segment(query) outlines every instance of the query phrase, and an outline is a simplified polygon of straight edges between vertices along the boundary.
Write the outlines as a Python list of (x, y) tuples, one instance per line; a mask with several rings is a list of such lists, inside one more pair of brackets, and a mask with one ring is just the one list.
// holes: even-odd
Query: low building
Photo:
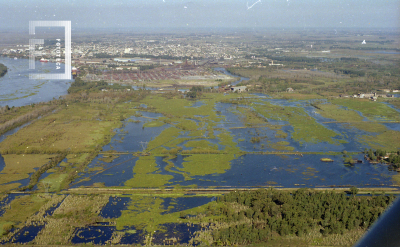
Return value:
[(247, 86), (239, 86), (237, 87), (232, 87), (230, 88), (231, 92), (239, 92), (239, 93), (243, 92), (247, 90)]

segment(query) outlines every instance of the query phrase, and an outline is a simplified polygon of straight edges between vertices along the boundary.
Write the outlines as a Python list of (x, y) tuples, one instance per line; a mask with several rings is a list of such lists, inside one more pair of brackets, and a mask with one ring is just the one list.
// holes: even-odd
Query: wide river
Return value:
[(20, 106), (32, 104), (32, 103), (45, 102), (66, 94), (72, 80), (39, 80), (29, 79), (29, 73), (62, 73), (64, 70), (64, 64), (61, 64), (61, 68), (57, 71), (55, 63), (42, 63), (38, 61), (35, 62), (35, 70), (29, 70), (29, 59), (15, 59), (7, 57), (0, 57), (0, 63), (4, 64), (8, 68), (8, 72), (4, 76), (0, 78), (0, 106)]

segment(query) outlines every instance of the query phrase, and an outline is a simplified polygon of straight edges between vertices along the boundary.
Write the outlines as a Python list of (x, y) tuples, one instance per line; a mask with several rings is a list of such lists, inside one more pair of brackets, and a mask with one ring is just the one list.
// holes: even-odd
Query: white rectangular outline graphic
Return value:
[[(42, 74), (44, 73), (30, 73), (29, 76), (30, 79), (47, 79), (45, 80), (54, 79), (64, 79), (71, 80), (71, 21), (29, 21), (29, 34), (34, 36), (36, 27), (64, 27), (65, 31), (65, 73)], [(35, 55), (39, 55), (35, 50), (35, 44), (43, 44), (45, 40), (41, 39), (30, 39), (29, 42), (30, 48), (29, 46), (30, 51), (29, 64), (29, 69), (35, 69)]]

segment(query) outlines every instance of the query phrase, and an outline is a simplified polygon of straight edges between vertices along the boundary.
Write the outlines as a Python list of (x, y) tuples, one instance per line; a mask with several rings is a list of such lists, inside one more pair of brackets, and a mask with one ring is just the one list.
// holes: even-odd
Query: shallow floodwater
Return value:
[[(158, 245), (162, 245), (166, 244), (170, 245), (177, 244), (186, 244), (188, 243), (195, 232), (200, 230), (202, 228), (198, 225), (191, 225), (175, 223), (171, 223), (162, 225), (166, 230), (166, 232), (159, 232), (161, 231), (156, 232), (153, 236), (154, 240), (151, 242)], [(170, 239), (174, 238), (177, 240), (175, 243)]]
[(38, 233), (43, 229), (45, 225), (33, 226), (35, 225), (29, 225), (31, 226), (26, 226), (22, 228), (19, 232), (15, 234), (10, 242), (11, 243), (16, 243), (23, 244), (28, 243), (35, 239)]
[[(331, 123), (332, 119), (325, 118), (315, 112), (312, 106), (299, 105), (298, 102), (288, 102), (284, 100), (271, 100), (275, 104), (283, 106), (291, 106), (302, 107), (308, 115), (316, 120), (316, 122), (329, 129), (339, 134), (333, 139), (346, 141), (348, 143), (340, 143), (332, 144), (324, 142), (314, 143), (301, 143), (292, 139), (291, 135), (294, 131), (293, 127), (289, 125), (289, 123), (285, 121), (267, 119), (268, 124), (279, 125), (281, 126), (280, 130), (288, 134), (287, 138), (277, 138), (275, 137), (277, 130), (271, 129), (268, 127), (242, 128), (246, 126), (240, 121), (240, 117), (234, 113), (236, 106), (232, 106), (231, 104), (221, 103), (217, 104), (216, 109), (221, 112), (221, 114), (225, 116), (225, 121), (221, 121), (217, 127), (225, 129), (231, 133), (241, 150), (249, 152), (260, 151), (266, 152), (271, 151), (277, 151), (273, 148), (273, 144), (280, 141), (284, 141), (289, 143), (288, 146), (293, 147), (293, 151), (306, 152), (320, 152), (333, 151), (340, 152), (344, 150), (351, 152), (358, 152), (369, 146), (358, 141), (359, 136), (370, 134), (364, 131), (351, 127), (345, 123)], [(258, 143), (252, 143), (251, 138), (256, 136), (263, 137), (262, 141)], [(270, 101), (269, 99), (265, 99), (265, 101)]]
[[(123, 122), (123, 127), (119, 129), (115, 129), (116, 134), (111, 140), (110, 144), (108, 144), (103, 147), (103, 151), (115, 150), (121, 152), (134, 152), (143, 151), (146, 147), (146, 142), (150, 141), (159, 135), (162, 131), (171, 125), (165, 124), (159, 127), (143, 127), (145, 123), (153, 121), (162, 116), (162, 114), (149, 112), (139, 111), (139, 113), (143, 116), (139, 117), (134, 116), (127, 119)], [(139, 121), (137, 122), (130, 122), (132, 121)]]
[[(88, 172), (80, 174), (82, 176), (76, 180), (71, 185), (72, 188), (83, 186), (89, 186), (95, 183), (104, 183), (105, 186), (124, 186), (125, 181), (130, 180), (133, 176), (133, 169), (138, 158), (130, 154), (125, 155), (121, 155), (116, 158), (111, 162), (105, 162), (99, 159), (103, 158), (103, 155), (99, 155), (88, 165), (88, 169), (99, 167), (103, 169), (101, 172), (97, 171)], [(81, 179), (89, 179), (88, 181)]]
[(0, 106), (21, 106), (35, 103), (48, 101), (63, 95), (67, 94), (67, 90), (73, 80), (37, 80), (29, 79), (29, 73), (62, 73), (64, 70), (64, 64), (60, 65), (60, 70), (56, 70), (56, 64), (50, 62), (46, 63), (42, 63), (38, 61), (35, 62), (35, 70), (29, 70), (29, 60), (20, 58), (16, 60), (12, 58), (4, 57), (0, 57), (0, 63), (4, 64), (8, 68), (8, 72), (4, 76), (0, 78)]
[(100, 216), (104, 218), (117, 218), (121, 216), (121, 214), (122, 210), (126, 210), (128, 206), (131, 201), (131, 198), (127, 197), (123, 197), (111, 196), (109, 199), (109, 203), (106, 204), (101, 211), (99, 215)]
[(192, 197), (184, 197), (170, 198), (172, 197), (163, 198), (164, 202), (162, 204), (164, 208), (162, 209), (167, 210), (161, 214), (161, 215), (178, 212), (192, 208), (194, 208), (208, 203), (212, 201), (213, 199), (212, 197), (196, 196)]
[[(397, 172), (387, 170), (387, 166), (382, 164), (372, 164), (366, 161), (363, 163), (352, 165), (344, 165), (342, 155), (305, 155), (301, 156), (293, 155), (268, 155), (246, 154), (232, 161), (231, 166), (225, 173), (219, 174), (213, 174), (202, 176), (192, 176), (193, 180), (186, 181), (177, 179), (173, 181), (172, 185), (179, 184), (183, 186), (187, 186), (195, 184), (200, 187), (218, 186), (219, 187), (266, 187), (270, 186), (285, 187), (341, 187), (345, 186), (370, 187), (386, 187), (394, 185), (390, 178)], [(333, 162), (323, 162), (319, 159), (327, 157), (333, 159)], [(182, 167), (186, 164), (182, 163), (175, 163), (175, 167)], [(352, 158), (364, 159), (362, 155), (357, 155)], [(179, 157), (176, 161), (182, 161)], [(167, 173), (171, 175), (174, 173)]]
[[(352, 165), (348, 165), (344, 164), (342, 155), (327, 155), (307, 154), (302, 156), (296, 155), (274, 155), (246, 154), (231, 161), (231, 168), (222, 173), (211, 174), (202, 176), (191, 176), (193, 180), (185, 180), (182, 174), (174, 172), (185, 166), (184, 156), (178, 154), (177, 158), (170, 160), (176, 166), (169, 171), (164, 169), (168, 164), (162, 161), (162, 156), (156, 159), (158, 169), (157, 173), (174, 176), (165, 186), (171, 186), (178, 185), (185, 186), (196, 185), (199, 187), (207, 187), (211, 186), (224, 187), (266, 187), (270, 186), (289, 187), (339, 187), (346, 186), (369, 187), (384, 187), (395, 186), (390, 177), (397, 172), (388, 170), (387, 165), (381, 164), (372, 164), (366, 161)], [(76, 184), (71, 187), (89, 186), (95, 183), (102, 182), (107, 186), (120, 186), (135, 175), (132, 172), (135, 162), (133, 161), (124, 166), (116, 166), (114, 172), (107, 171), (93, 176), (90, 181), (86, 181)], [(327, 157), (333, 159), (333, 162), (323, 162), (319, 160)], [(363, 154), (353, 156), (353, 158), (363, 160)], [(123, 176), (122, 172), (117, 170), (124, 170), (129, 175)]]
[[(363, 136), (372, 134), (353, 127), (345, 123), (337, 123), (331, 119), (322, 117), (310, 103), (310, 101), (291, 101), (280, 99), (271, 99), (267, 97), (261, 97), (262, 100), (276, 105), (298, 107), (303, 108), (307, 115), (321, 125), (335, 132), (337, 136), (332, 139), (337, 142), (334, 144), (323, 142), (316, 143), (300, 142), (291, 138), (294, 130), (288, 122), (276, 120), (267, 119), (269, 125), (279, 125), (279, 130), (287, 133), (286, 137), (277, 135), (278, 129), (266, 127), (246, 128), (236, 110), (237, 104), (217, 103), (215, 109), (224, 119), (217, 123), (216, 128), (222, 128), (231, 134), (241, 151), (254, 153), (241, 156), (231, 160), (231, 167), (223, 173), (200, 176), (193, 176), (188, 174), (193, 180), (186, 180), (180, 169), (184, 168), (186, 163), (185, 156), (179, 155), (175, 158), (170, 160), (175, 166), (171, 168), (162, 156), (155, 156), (157, 169), (154, 173), (173, 176), (164, 186), (180, 185), (185, 186), (196, 185), (200, 187), (216, 186), (243, 187), (272, 186), (293, 187), (299, 186), (306, 187), (356, 186), (361, 187), (378, 187), (394, 185), (391, 179), (395, 172), (389, 171), (385, 165), (379, 164), (371, 164), (365, 160), (363, 164), (357, 164), (349, 166), (343, 164), (344, 157), (337, 155), (307, 154), (302, 157), (292, 154), (296, 152), (316, 152), (323, 153), (331, 151), (336, 152), (359, 152), (370, 147), (359, 139)], [(125, 152), (132, 152), (143, 151), (145, 143), (153, 139), (170, 125), (164, 125), (160, 127), (142, 127), (146, 123), (163, 115), (147, 112), (140, 112), (143, 117), (133, 117), (129, 119), (141, 122), (133, 123), (126, 120), (123, 128), (115, 130), (117, 134), (112, 140), (110, 144), (105, 146), (102, 150), (113, 150)], [(133, 169), (138, 158), (128, 154), (123, 154), (108, 163), (101, 160), (102, 154), (95, 158), (89, 166), (89, 168), (101, 167), (107, 169), (101, 172), (95, 171), (80, 175), (91, 180), (75, 183), (72, 187), (89, 186), (95, 183), (103, 183), (107, 186), (120, 186), (134, 176)], [(286, 143), (286, 147), (294, 148), (290, 155), (259, 154), (262, 152), (277, 152), (275, 143)], [(400, 123), (384, 123), (390, 129), (399, 130)], [(223, 150), (224, 146), (218, 143), (220, 139), (205, 139), (213, 144), (217, 144), (218, 149)], [(331, 157), (335, 162), (325, 163), (320, 161), (320, 158)], [(185, 146), (187, 140), (177, 145), (184, 150), (192, 149)], [(258, 136), (262, 138), (260, 142), (252, 142), (251, 138)], [(179, 137), (188, 137), (188, 132), (182, 131)], [(362, 160), (364, 156), (360, 154), (353, 157)], [(214, 134), (218, 136), (221, 131), (216, 130)], [(199, 101), (194, 107), (204, 103)], [(251, 106), (240, 105), (238, 106), (251, 108)]]
[(12, 193), (14, 194), (9, 194), (1, 201), (0, 202), (0, 217), (4, 214), (6, 210), (5, 206), (9, 204), (17, 197), (21, 195), (22, 195), (24, 194)]
[[(103, 223), (98, 223), (95, 225), (76, 229), (73, 237), (71, 241), (73, 243), (87, 243), (92, 242), (95, 244), (105, 244), (112, 239), (113, 234), (117, 231), (115, 226), (105, 222)], [(196, 225), (190, 225), (178, 223), (170, 223), (168, 224), (162, 224), (158, 226), (163, 231), (157, 231), (153, 232), (153, 244), (164, 244), (166, 239), (176, 238), (177, 242), (175, 243), (187, 244), (195, 231), (200, 230), (200, 226)], [(209, 203), (212, 199), (211, 197), (197, 196), (193, 197), (180, 197), (174, 198), (166, 197), (154, 197), (154, 199), (163, 200), (163, 202), (160, 206), (164, 211), (161, 215), (172, 213), (200, 206)], [(116, 196), (114, 197), (110, 197), (109, 202), (101, 211), (99, 216), (110, 219), (114, 219), (120, 217), (123, 211), (128, 210), (128, 205), (135, 204), (135, 196), (131, 197), (127, 196)], [(124, 234), (119, 244), (134, 244), (143, 243), (148, 232), (138, 229), (137, 230), (134, 226), (123, 229)]]
[(4, 159), (0, 153), (0, 172), (4, 169), (5, 165)]

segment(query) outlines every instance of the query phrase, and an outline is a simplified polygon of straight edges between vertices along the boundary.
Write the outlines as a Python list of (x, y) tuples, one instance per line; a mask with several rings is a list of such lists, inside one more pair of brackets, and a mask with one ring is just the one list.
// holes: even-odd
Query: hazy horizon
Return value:
[(342, 30), (351, 28), (368, 29), (398, 29), (400, 25), (400, 2), (395, 0), (381, 1), (355, 0), (351, 1), (339, 0), (316, 1), (312, 0), (253, 0), (249, 1), (235, 0), (219, 0), (215, 1), (207, 0), (142, 0), (130, 1), (126, 0), (116, 1), (97, 1), (91, 0), (80, 2), (75, 0), (42, 2), (37, 0), (27, 2), (22, 0), (9, 2), (4, 0), (0, 0), (2, 8), (0, 16), (1, 30), (18, 31), (28, 30), (29, 21), (36, 20), (71, 20), (73, 30), (102, 29), (127, 30), (131, 29), (154, 30), (169, 30), (234, 29), (240, 30), (283, 29), (321, 29)]

